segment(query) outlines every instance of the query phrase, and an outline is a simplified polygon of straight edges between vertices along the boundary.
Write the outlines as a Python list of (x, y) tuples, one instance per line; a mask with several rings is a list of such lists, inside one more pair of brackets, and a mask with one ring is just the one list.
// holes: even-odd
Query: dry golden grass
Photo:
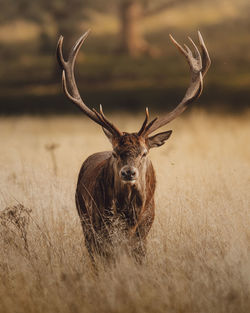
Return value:
[[(174, 133), (166, 145), (150, 153), (157, 173), (158, 183), (156, 195), (157, 210), (156, 219), (148, 240), (148, 256), (144, 265), (137, 266), (123, 254), (114, 265), (105, 269), (100, 265), (99, 277), (95, 277), (92, 273), (74, 203), (74, 192), (78, 171), (82, 162), (89, 154), (109, 148), (109, 144), (98, 127), (83, 117), (28, 118), (0, 118), (0, 137), (1, 143), (0, 168), (0, 312), (8, 313), (51, 312), (151, 312), (207, 312), (211, 313), (250, 312), (250, 219), (249, 206), (250, 152), (249, 143), (250, 133), (249, 114), (239, 117), (229, 117), (207, 116), (201, 112), (194, 113), (171, 124)], [(125, 130), (132, 131), (140, 127), (138, 116), (130, 117), (113, 117)], [(59, 145), (54, 150), (52, 143)]]

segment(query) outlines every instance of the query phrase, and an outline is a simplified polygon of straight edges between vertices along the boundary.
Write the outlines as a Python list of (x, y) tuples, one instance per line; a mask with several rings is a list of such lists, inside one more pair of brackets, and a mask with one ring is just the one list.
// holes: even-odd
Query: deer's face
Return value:
[(142, 175), (145, 168), (148, 151), (145, 141), (136, 134), (131, 134), (125, 133), (124, 135), (117, 139), (113, 141), (113, 148), (112, 157), (114, 160), (114, 166), (115, 174), (125, 183), (135, 183), (140, 176)]
[(135, 133), (130, 134), (128, 133), (123, 133), (123, 135), (119, 137), (114, 137), (105, 131), (104, 131), (107, 136), (111, 142), (113, 147), (112, 156), (114, 167), (115, 175), (124, 183), (134, 184), (140, 177), (144, 177), (146, 173), (147, 163), (148, 161), (147, 156), (150, 148), (160, 146), (170, 137), (171, 131), (166, 132), (158, 134), (152, 137), (146, 138), (142, 137)]

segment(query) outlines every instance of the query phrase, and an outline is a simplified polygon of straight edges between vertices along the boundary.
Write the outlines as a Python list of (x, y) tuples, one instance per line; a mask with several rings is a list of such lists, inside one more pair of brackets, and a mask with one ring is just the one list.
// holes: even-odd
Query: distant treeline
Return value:
[[(84, 92), (83, 97), (86, 103), (91, 107), (97, 108), (101, 102), (106, 112), (143, 112), (147, 105), (151, 112), (167, 111), (171, 109), (176, 105), (183, 95), (186, 90), (180, 89), (145, 88), (134, 90), (100, 90)], [(56, 95), (22, 96), (16, 96), (0, 97), (0, 115), (6, 115), (33, 114), (37, 115), (42, 114), (80, 114), (79, 109), (65, 97), (61, 92), (60, 94)], [(201, 109), (208, 112), (217, 113), (241, 113), (249, 108), (250, 91), (244, 90), (237, 90), (228, 89), (222, 90), (214, 86), (206, 86), (203, 94), (198, 101), (191, 106)]]
[[(250, 92), (250, 43), (249, 39), (250, 15), (249, 1), (242, 0), (238, 2), (231, 0), (225, 4), (211, 1), (160, 0), (153, 1), (139, 0), (114, 0), (106, 2), (99, 0), (79, 0), (65, 1), (38, 0), (32, 2), (28, 0), (2, 0), (0, 18), (0, 56), (2, 60), (0, 70), (0, 114), (39, 113), (73, 113), (79, 111), (63, 97), (60, 85), (61, 76), (55, 57), (55, 47), (60, 34), (64, 35), (64, 51), (66, 55), (74, 42), (89, 26), (93, 27), (93, 32), (82, 48), (77, 60), (76, 75), (82, 97), (92, 106), (102, 103), (107, 110), (140, 110), (146, 106), (155, 109), (165, 110), (176, 104), (183, 95), (188, 84), (188, 68), (184, 59), (169, 40), (168, 36), (171, 32), (180, 43), (188, 43), (188, 34), (197, 42), (197, 29), (201, 30), (211, 55), (212, 65), (205, 80), (204, 92), (197, 105), (208, 110), (234, 112), (241, 111), (249, 106)], [(21, 29), (16, 26), (22, 19)], [(18, 37), (16, 33), (22, 34), (22, 40)], [(35, 27), (32, 34), (31, 25)], [(228, 11), (229, 2), (231, 6)]]

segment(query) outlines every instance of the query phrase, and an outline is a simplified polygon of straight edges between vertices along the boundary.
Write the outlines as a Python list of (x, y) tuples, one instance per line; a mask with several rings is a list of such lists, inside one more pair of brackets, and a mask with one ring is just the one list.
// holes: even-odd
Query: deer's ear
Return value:
[(164, 132), (160, 133), (159, 133), (153, 136), (148, 138), (147, 141), (148, 147), (151, 148), (158, 147), (164, 144), (167, 139), (169, 138), (172, 133), (172, 130)]

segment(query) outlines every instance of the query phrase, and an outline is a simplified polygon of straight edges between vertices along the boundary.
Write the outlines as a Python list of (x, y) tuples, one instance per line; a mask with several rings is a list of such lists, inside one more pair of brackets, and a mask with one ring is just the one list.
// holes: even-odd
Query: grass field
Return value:
[[(95, 277), (92, 272), (74, 203), (74, 193), (78, 171), (84, 159), (92, 153), (110, 148), (100, 128), (81, 116), (0, 118), (0, 138), (1, 142), (0, 167), (0, 313), (59, 312), (101, 312), (148, 312), (219, 313), (250, 312), (250, 198), (249, 194), (250, 172), (250, 135), (249, 112), (238, 117), (210, 115), (197, 111), (191, 114), (180, 118), (169, 126), (175, 131), (170, 140), (161, 148), (152, 150), (151, 157), (155, 166), (158, 182), (156, 194), (156, 219), (148, 239), (148, 253), (145, 265), (137, 266), (126, 255), (121, 255), (109, 269), (105, 269), (100, 265), (99, 277)], [(123, 115), (111, 118), (124, 130), (135, 131), (144, 117)]]

